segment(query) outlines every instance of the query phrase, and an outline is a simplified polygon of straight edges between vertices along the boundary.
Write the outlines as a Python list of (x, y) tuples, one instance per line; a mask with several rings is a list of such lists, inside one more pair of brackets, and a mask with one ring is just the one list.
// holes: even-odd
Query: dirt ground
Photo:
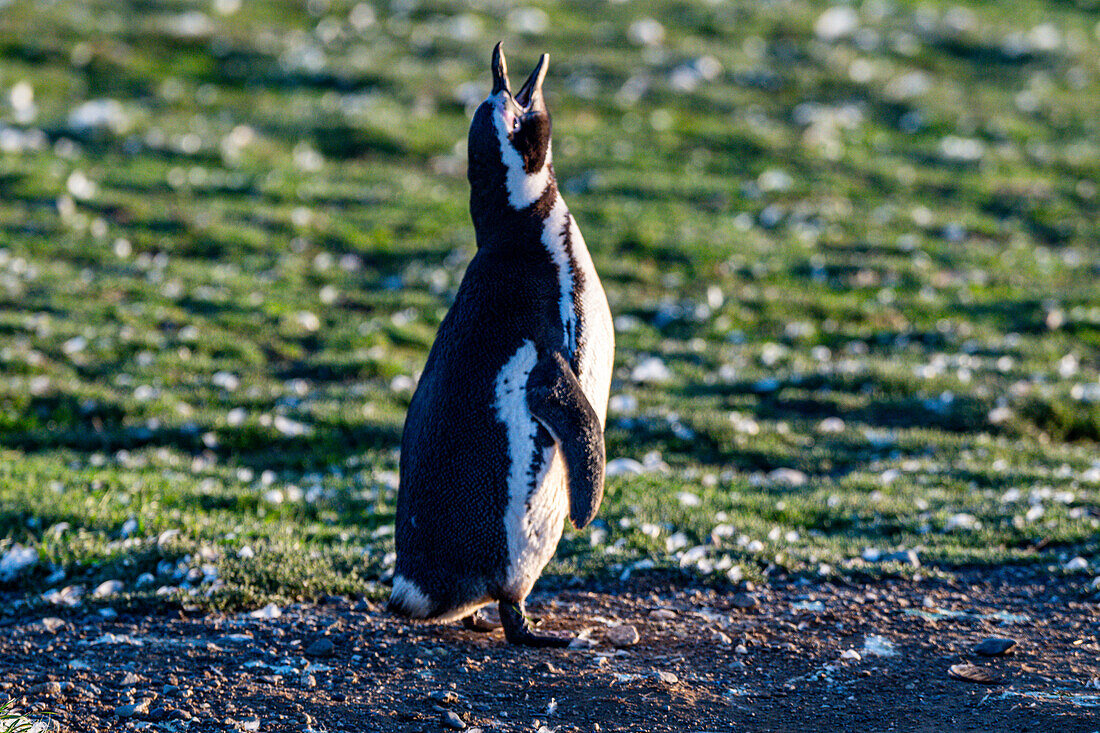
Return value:
[[(956, 580), (888, 581), (856, 586), (788, 584), (735, 594), (642, 580), (623, 586), (564, 591), (535, 597), (529, 608), (549, 628), (585, 632), (585, 649), (531, 650), (506, 646), (501, 630), (476, 634), (458, 626), (409, 626), (370, 602), (333, 598), (324, 604), (280, 609), (277, 617), (160, 614), (105, 617), (98, 612), (8, 619), (0, 629), (0, 699), (15, 698), (16, 708), (36, 720), (49, 710), (54, 730), (283, 731), (540, 731), (1060, 731), (1100, 731), (1100, 607), (1080, 582), (1044, 578), (1039, 572), (1005, 569), (991, 576), (966, 572)], [(988, 637), (1007, 637), (1018, 643), (1004, 655), (985, 658), (972, 648)], [(636, 644), (617, 648), (610, 639), (633, 634), (615, 625), (632, 625), (640, 637)], [(957, 677), (987, 677), (986, 683)]]

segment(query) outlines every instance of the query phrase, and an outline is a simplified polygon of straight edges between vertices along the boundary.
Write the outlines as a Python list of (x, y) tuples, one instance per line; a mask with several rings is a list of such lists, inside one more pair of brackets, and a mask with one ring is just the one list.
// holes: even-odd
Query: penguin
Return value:
[(542, 90), (550, 58), (544, 53), (524, 85), (513, 95), (501, 43), (491, 52), (492, 90), (473, 115), (468, 136), (469, 208), (478, 246), (433, 343), (407, 413), (402, 436), (395, 529), (396, 561), (389, 607), (396, 615), (427, 622), (463, 621), (467, 628), (482, 629), (485, 624), (475, 612), (496, 601), (506, 640), (511, 644), (540, 647), (566, 647), (571, 639), (559, 634), (536, 633), (525, 611), (525, 599), (557, 547), (566, 516), (577, 529), (591, 522), (602, 500), (605, 468), (604, 431), (614, 353), (613, 325), (607, 299), (580, 230), (558, 191), (551, 155), (551, 119)]

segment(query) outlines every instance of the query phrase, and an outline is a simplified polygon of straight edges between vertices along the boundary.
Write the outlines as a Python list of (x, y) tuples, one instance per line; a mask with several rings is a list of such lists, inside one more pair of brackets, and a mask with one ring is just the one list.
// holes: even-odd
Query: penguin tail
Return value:
[(387, 607), (389, 611), (397, 615), (412, 619), (426, 619), (432, 616), (435, 605), (431, 598), (424, 592), (418, 584), (402, 575), (394, 575), (391, 595)]

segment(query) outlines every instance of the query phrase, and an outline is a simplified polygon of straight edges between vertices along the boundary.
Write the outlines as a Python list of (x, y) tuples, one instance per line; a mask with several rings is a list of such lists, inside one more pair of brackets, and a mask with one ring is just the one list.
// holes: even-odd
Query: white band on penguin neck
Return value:
[(529, 175), (525, 170), (522, 156), (511, 144), (503, 115), (494, 113), (493, 122), (497, 133), (502, 159), (506, 169), (506, 183), (509, 205), (517, 211), (527, 208), (539, 200), (549, 184), (550, 177), (551, 149), (548, 142), (547, 153), (542, 168), (536, 172)]

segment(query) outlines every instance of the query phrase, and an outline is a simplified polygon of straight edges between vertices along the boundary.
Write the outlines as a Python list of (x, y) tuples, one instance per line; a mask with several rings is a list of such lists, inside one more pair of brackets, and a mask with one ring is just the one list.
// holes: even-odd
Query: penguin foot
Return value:
[(500, 627), (502, 623), (495, 623), (488, 618), (479, 609), (462, 619), (462, 623), (464, 628), (470, 631), (481, 632), (491, 632)]
[(530, 620), (526, 615), (522, 604), (500, 601), (499, 605), (501, 620), (507, 641), (511, 644), (524, 646), (550, 648), (564, 648), (568, 647), (572, 639), (566, 636), (555, 634), (536, 634), (533, 630), (533, 626)]

